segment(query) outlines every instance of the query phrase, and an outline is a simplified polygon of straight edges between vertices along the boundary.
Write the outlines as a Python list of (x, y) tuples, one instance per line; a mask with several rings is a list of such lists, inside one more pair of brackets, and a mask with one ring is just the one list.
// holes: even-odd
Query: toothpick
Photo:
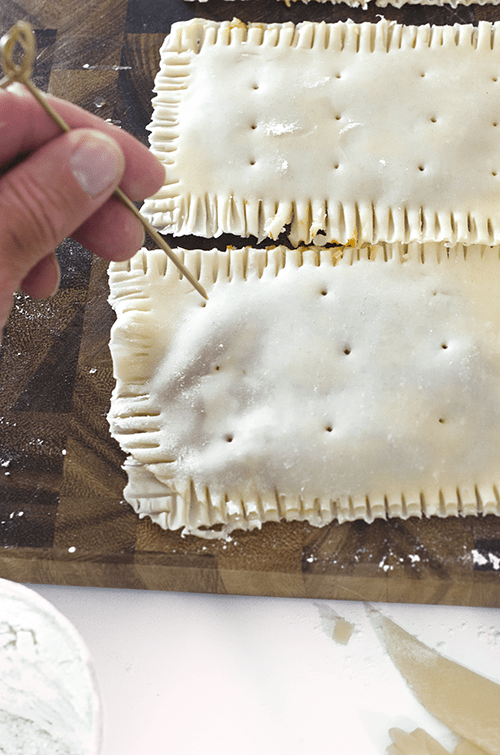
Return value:
[[(21, 82), (30, 92), (63, 132), (70, 132), (70, 127), (52, 107), (41, 92), (31, 83), (31, 75), (36, 52), (34, 33), (30, 24), (24, 21), (19, 21), (11, 30), (0, 39), (1, 65), (5, 75), (0, 81), (0, 88), (5, 88), (14, 82)], [(148, 234), (168, 256), (179, 270), (204, 299), (208, 299), (208, 295), (199, 282), (185, 266), (161, 236), (142, 215), (127, 195), (118, 187), (113, 194), (138, 218)], [(23, 53), (19, 63), (14, 63), (14, 55), (15, 49), (19, 44)]]

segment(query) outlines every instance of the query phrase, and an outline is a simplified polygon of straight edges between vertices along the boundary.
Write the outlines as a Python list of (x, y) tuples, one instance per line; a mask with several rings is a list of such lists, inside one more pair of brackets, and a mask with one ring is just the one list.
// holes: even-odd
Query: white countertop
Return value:
[[(121, 755), (216, 752), (220, 755), (308, 755), (313, 752), (352, 755), (382, 755), (390, 742), (388, 729), (395, 726), (409, 731), (422, 726), (450, 751), (458, 740), (419, 705), (378, 641), (362, 603), (350, 602), (206, 595), (107, 589), (29, 585), (67, 616), (83, 637), (93, 657), (104, 710), (104, 755)], [(500, 683), (500, 609), (487, 609), (380, 604), (376, 607), (427, 644), (456, 661)], [(331, 639), (336, 614), (356, 627), (346, 646)]]

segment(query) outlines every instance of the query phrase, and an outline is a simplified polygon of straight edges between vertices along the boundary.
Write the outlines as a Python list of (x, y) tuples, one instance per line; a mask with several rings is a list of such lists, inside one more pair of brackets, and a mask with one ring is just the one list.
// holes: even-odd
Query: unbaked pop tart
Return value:
[(166, 183), (142, 210), (159, 230), (179, 236), (189, 234), (212, 238), (228, 232), (243, 237), (277, 239), (283, 232), (295, 246), (301, 243), (338, 244), (433, 242), (494, 245), (500, 242), (500, 25), (406, 26), (385, 20), (375, 23), (250, 24), (196, 20), (174, 24), (161, 49), (161, 68), (156, 78), (150, 141), (152, 150), (166, 167)]
[(178, 252), (209, 293), (205, 303), (162, 252), (141, 250), (131, 261), (110, 264), (111, 302), (118, 316), (110, 338), (116, 381), (109, 416), (111, 431), (127, 455), (128, 482), (124, 495), (141, 517), (148, 516), (163, 527), (207, 537), (226, 537), (232, 530), (260, 528), (267, 521), (301, 520), (320, 527), (334, 521), (395, 517), (500, 514), (498, 487), (500, 482), (500, 248), (410, 244), (335, 249), (194, 251)]

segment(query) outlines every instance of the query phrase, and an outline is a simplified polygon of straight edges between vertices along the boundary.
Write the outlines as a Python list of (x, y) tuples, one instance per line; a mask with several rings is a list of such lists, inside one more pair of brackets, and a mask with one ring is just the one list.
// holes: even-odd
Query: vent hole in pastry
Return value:
[(497, 127), (498, 125), (498, 123), (497, 122), (493, 122), (493, 127)]
[(327, 425), (325, 428), (326, 432), (332, 432), (333, 430), (333, 426), (331, 425)]
[(233, 440), (234, 436), (230, 434), (229, 434), (225, 436), (225, 438), (226, 442), (231, 443)]
[(257, 124), (253, 123), (252, 125), (251, 123), (251, 129), (254, 130), (257, 128)]
[(259, 85), (255, 83), (255, 85), (254, 83), (252, 87), (254, 90), (258, 90), (259, 89)]
[(326, 296), (328, 292), (326, 289), (322, 289), (320, 292), (321, 296)]
[(342, 75), (341, 73), (337, 73), (336, 76), (337, 79), (339, 79), (343, 76)]
[(334, 167), (335, 171), (336, 170), (339, 168), (339, 164), (337, 163), (335, 163), (333, 167)]
[(351, 354), (351, 350), (350, 347), (346, 346), (343, 351), (343, 352), (345, 355), (349, 355)]
[(446, 343), (442, 343), (441, 346), (441, 348), (445, 350), (448, 349), (448, 345)]
[(492, 171), (491, 175), (495, 177), (496, 175), (497, 177), (497, 171)]
[(421, 165), (418, 166), (419, 171), (423, 172), (425, 170), (425, 166)]
[(495, 75), (493, 78), (492, 76), (492, 81), (495, 82), (499, 81), (498, 80), (498, 79)]
[(341, 121), (342, 116), (338, 114), (336, 115), (335, 116), (335, 120), (339, 121), (340, 119)]
[(252, 158), (249, 162), (250, 165), (253, 166), (255, 165), (256, 161), (253, 159)]
[(420, 77), (423, 78), (426, 76), (425, 72), (421, 72)]
[(439, 418), (439, 423), (443, 424), (445, 423), (445, 419), (443, 418)]
[(219, 371), (220, 369), (220, 365), (215, 365), (215, 371)]
[(433, 116), (429, 118), (432, 123), (436, 123), (437, 122), (437, 118)]

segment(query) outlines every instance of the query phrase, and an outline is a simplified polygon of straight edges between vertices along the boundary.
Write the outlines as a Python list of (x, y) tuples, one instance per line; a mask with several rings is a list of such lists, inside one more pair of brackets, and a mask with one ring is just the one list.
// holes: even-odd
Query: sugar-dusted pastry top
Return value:
[(141, 515), (148, 515), (165, 527), (199, 533), (222, 524), (222, 535), (236, 528), (259, 527), (265, 520), (298, 519), (320, 526), (331, 521), (392, 516), (500, 513), (497, 487), (500, 480), (500, 249), (412, 245), (381, 245), (367, 249), (287, 251), (280, 247), (270, 251), (184, 252), (184, 260), (205, 286), (210, 298), (206, 305), (160, 251), (140, 251), (131, 262), (110, 265), (111, 302), (118, 316), (110, 341), (117, 381), (109, 416), (111, 430), (129, 456), (126, 497)]
[(482, 22), (477, 26), (403, 26), (384, 19), (378, 23), (245, 24), (196, 20), (176, 24), (162, 46), (150, 140), (152, 149), (167, 168), (164, 187), (142, 209), (158, 228), (167, 232), (215, 237), (223, 232), (276, 239), (285, 230), (294, 244), (315, 242), (435, 241), (494, 244), (500, 241), (500, 25)]

